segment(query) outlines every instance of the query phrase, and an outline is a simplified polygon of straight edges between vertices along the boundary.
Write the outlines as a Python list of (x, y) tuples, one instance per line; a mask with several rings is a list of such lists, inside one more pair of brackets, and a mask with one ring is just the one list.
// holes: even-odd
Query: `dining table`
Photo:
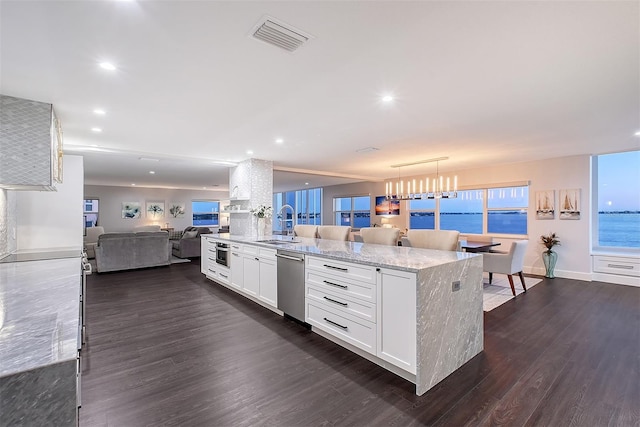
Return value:
[(475, 241), (462, 240), (460, 243), (460, 247), (463, 251), (468, 252), (476, 253), (477, 252), (486, 252), (490, 251), (492, 247), (500, 246), (502, 244), (498, 242), (489, 242)]

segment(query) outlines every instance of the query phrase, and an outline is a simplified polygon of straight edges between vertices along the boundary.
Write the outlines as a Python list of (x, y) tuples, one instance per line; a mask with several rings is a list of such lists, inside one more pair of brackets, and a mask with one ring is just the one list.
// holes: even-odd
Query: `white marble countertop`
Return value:
[(73, 258), (8, 263), (0, 265), (0, 377), (76, 358), (79, 328), (79, 304), (81, 281), (80, 256)]
[[(225, 234), (208, 234), (201, 237), (240, 243), (252, 244), (273, 249), (281, 249), (343, 261), (415, 272), (428, 268), (482, 255), (472, 253), (434, 250), (409, 247), (403, 247), (319, 239), (275, 235), (262, 237), (254, 237)], [(272, 244), (261, 242), (265, 240), (275, 240), (291, 242), (286, 244)]]

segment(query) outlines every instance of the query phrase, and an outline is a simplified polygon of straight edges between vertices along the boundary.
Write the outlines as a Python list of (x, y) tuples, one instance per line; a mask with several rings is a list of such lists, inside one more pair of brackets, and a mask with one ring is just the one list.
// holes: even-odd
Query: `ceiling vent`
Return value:
[(252, 37), (291, 52), (294, 52), (311, 38), (311, 36), (295, 28), (276, 20), (271, 17), (267, 16), (262, 18), (259, 22), (253, 29), (251, 33)]

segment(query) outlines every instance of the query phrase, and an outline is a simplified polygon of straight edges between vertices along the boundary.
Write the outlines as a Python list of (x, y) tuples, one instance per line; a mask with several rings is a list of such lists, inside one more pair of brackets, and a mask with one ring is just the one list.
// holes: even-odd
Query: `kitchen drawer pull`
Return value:
[(324, 283), (330, 285), (338, 287), (344, 289), (348, 289), (348, 286), (335, 283), (325, 280), (323, 280)]
[(611, 264), (606, 265), (611, 268), (626, 269), (630, 270), (634, 269), (634, 266), (629, 265)]
[(216, 260), (212, 258), (207, 258), (211, 261), (216, 261)]
[(329, 323), (333, 325), (337, 326), (345, 330), (349, 329), (348, 328), (347, 326), (344, 326), (330, 320), (325, 317), (324, 320)]
[(327, 268), (329, 268), (346, 272), (349, 270), (346, 268), (339, 267), (326, 264), (322, 265)]
[(340, 305), (346, 307), (348, 306), (348, 303), (341, 302), (324, 296), (323, 298), (326, 300)]
[(213, 273), (216, 273), (216, 271), (214, 270), (209, 269), (207, 270)]
[(228, 276), (222, 273), (219, 273), (219, 276), (224, 277), (222, 278), (228, 279)]
[(232, 255), (235, 256), (240, 256), (238, 253), (232, 252)]
[(295, 261), (302, 262), (304, 261), (304, 258), (300, 258), (286, 255), (280, 254), (276, 254), (276, 257), (282, 258)]

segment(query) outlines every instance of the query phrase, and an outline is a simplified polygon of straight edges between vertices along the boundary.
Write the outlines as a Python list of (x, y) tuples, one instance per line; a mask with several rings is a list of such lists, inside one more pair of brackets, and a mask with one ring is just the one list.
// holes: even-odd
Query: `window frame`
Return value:
[[(355, 195), (334, 196), (332, 205), (333, 213), (332, 217), (333, 217), (332, 221), (334, 225), (342, 225), (336, 223), (336, 213), (349, 212), (350, 224), (353, 231), (357, 231), (362, 227), (354, 228), (355, 220), (355, 213), (368, 213), (369, 217), (369, 228), (371, 225), (371, 210), (372, 198), (370, 194), (359, 194)], [(350, 204), (350, 211), (342, 210), (336, 210), (336, 199), (351, 199)], [(369, 210), (359, 209), (355, 209), (355, 200), (353, 199), (367, 197), (369, 201)]]
[[(191, 225), (194, 227), (203, 227), (216, 228), (220, 227), (220, 201), (215, 199), (191, 199)], [(215, 203), (217, 206), (217, 211), (211, 212), (215, 217), (216, 224), (194, 224), (195, 216), (197, 214), (208, 214), (209, 212), (196, 212), (194, 208), (194, 202), (198, 202)]]

